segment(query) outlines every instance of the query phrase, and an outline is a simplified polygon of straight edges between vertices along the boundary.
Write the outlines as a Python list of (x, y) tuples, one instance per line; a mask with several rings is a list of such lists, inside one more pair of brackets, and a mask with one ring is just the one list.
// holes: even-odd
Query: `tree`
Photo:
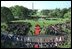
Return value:
[(62, 14), (61, 18), (64, 18), (64, 14), (68, 12), (68, 9), (67, 8), (63, 8), (61, 11), (61, 16)]
[(41, 12), (41, 16), (42, 15), (48, 16), (48, 12), (49, 14), (50, 10), (45, 9), (47, 10), (42, 10)]
[(60, 9), (56, 9), (56, 14), (59, 19), (61, 16), (61, 10)]
[(11, 12), (9, 8), (5, 7), (1, 7), (1, 22), (8, 22), (14, 20), (13, 14)]
[(53, 10), (49, 13), (49, 15), (51, 18), (56, 17), (56, 12), (57, 11)]
[(60, 18), (61, 17), (60, 10), (61, 9), (57, 9), (57, 8), (51, 11), (51, 16), (56, 18)]
[(60, 12), (61, 13), (60, 9), (56, 9), (58, 8), (51, 10), (46, 9), (48, 10), (43, 10), (42, 9), (41, 14), (46, 16), (49, 17), (59, 17), (57, 18), (61, 17), (61, 16)]
[(37, 14), (37, 10), (35, 10), (29, 9), (29, 15), (36, 15)]
[(71, 7), (70, 8), (69, 6), (68, 11), (71, 11)]
[(66, 8), (62, 9), (61, 14), (62, 12), (62, 17), (65, 18), (71, 18), (71, 7), (67, 8), (69, 9)]
[(26, 7), (15, 5), (17, 6), (11, 7), (10, 8), (10, 9), (16, 19), (17, 16), (19, 19), (23, 19), (27, 18), (27, 17), (29, 14), (29, 12), (27, 8)]
[(71, 18), (71, 12), (68, 11), (68, 12), (64, 14), (64, 18)]

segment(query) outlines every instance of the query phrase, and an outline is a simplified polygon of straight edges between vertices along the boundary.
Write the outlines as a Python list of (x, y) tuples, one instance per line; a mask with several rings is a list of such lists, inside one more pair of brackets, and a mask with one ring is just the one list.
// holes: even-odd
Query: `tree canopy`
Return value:
[(23, 19), (28, 16), (29, 13), (28, 8), (21, 6), (15, 5), (17, 6), (11, 7), (10, 8), (10, 9), (13, 14), (15, 18)]
[(1, 22), (6, 22), (14, 20), (13, 14), (11, 12), (9, 8), (5, 7), (1, 7)]
[[(22, 19), (22, 20), (28, 18), (29, 16), (29, 18), (33, 15), (34, 16), (38, 15), (36, 16), (45, 16), (49, 18), (67, 18), (72, 17), (70, 15), (71, 11), (71, 7), (70, 6), (67, 10), (67, 8), (61, 9), (58, 8), (54, 9), (45, 9), (38, 12), (38, 10), (37, 9), (31, 10), (33, 9), (29, 9), (27, 8), (22, 6), (16, 5), (17, 6), (13, 6), (9, 8), (5, 7), (1, 7), (1, 19), (2, 21), (7, 20), (5, 19), (12, 20), (13, 18)], [(5, 18), (5, 16), (6, 16), (6, 17)], [(3, 20), (3, 19), (4, 19), (5, 20)]]

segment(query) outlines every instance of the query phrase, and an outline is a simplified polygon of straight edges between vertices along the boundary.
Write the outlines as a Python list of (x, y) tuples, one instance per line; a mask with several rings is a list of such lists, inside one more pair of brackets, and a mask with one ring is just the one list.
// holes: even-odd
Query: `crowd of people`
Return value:
[(24, 22), (16, 22), (18, 23), (14, 22), (16, 23), (12, 22), (14, 23), (9, 23), (7, 30), (9, 32), (13, 32), (17, 34), (18, 35), (26, 35), (30, 29), (31, 25), (30, 23)]
[[(64, 36), (57, 36), (49, 39), (49, 37), (47, 38), (47, 37), (43, 39), (43, 37), (39, 37), (38, 39), (36, 37), (33, 39), (33, 37), (28, 37), (28, 36), (13, 35), (13, 34), (1, 34), (1, 40), (3, 40), (4, 42), (3, 44), (5, 44), (6, 47), (6, 44), (8, 45), (9, 42), (14, 43), (14, 44), (16, 48), (18, 47), (18, 48), (23, 47), (23, 48), (54, 48), (55, 47), (55, 48), (58, 47), (59, 44), (63, 44), (66, 41), (64, 40), (65, 37)], [(36, 40), (35, 42), (34, 40)], [(7, 43), (5, 44), (5, 43)], [(25, 46), (24, 46), (25, 45)]]
[[(7, 30), (9, 32), (14, 32), (15, 30), (16, 34), (8, 34), (4, 33), (6, 34), (1, 33), (1, 40), (4, 45), (3, 46), (3, 47), (7, 47), (7, 44), (8, 46), (10, 42), (12, 46), (10, 47), (21, 48), (57, 48), (59, 44), (60, 45), (61, 45), (66, 41), (67, 37), (66, 34), (62, 29), (62, 27), (67, 27), (65, 24), (61, 25), (63, 24), (50, 25), (51, 26), (44, 28), (46, 29), (46, 33), (49, 35), (53, 36), (54, 34), (54, 37), (53, 38), (49, 37), (47, 37), (43, 39), (43, 37), (41, 37), (37, 39), (35, 38), (39, 37), (37, 36), (40, 35), (41, 29), (40, 30), (40, 25), (37, 24), (35, 27), (34, 34), (36, 36), (38, 37), (33, 38), (31, 36), (31, 38), (25, 35), (27, 34), (29, 29), (31, 26), (31, 24), (29, 23), (22, 24), (20, 23), (18, 24), (9, 24), (9, 26)], [(32, 41), (35, 40), (37, 41)], [(25, 34), (22, 34), (23, 33)]]
[(61, 29), (66, 28), (66, 24), (54, 24), (56, 25), (51, 25), (47, 27), (46, 28), (46, 32), (49, 36), (49, 34), (52, 35), (65, 35), (66, 33), (67, 32), (63, 32), (65, 31)]

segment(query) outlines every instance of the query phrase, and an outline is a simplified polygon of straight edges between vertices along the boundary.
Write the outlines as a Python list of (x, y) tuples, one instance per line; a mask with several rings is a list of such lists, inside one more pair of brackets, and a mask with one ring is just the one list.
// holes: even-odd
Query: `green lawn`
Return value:
[(46, 25), (47, 26), (53, 24), (62, 23), (67, 22), (65, 21), (69, 19), (68, 18), (64, 19), (60, 19), (60, 18), (56, 20), (48, 20), (40, 19), (36, 21), (32, 20), (21, 20), (11, 21), (14, 22), (29, 22), (33, 25), (31, 26), (36, 26), (34, 25), (39, 24), (42, 28), (43, 24), (45, 26)]

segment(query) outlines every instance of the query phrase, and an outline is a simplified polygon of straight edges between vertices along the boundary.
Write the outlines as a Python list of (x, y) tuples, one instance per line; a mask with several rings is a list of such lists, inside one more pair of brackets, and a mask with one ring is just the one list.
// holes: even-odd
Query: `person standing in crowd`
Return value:
[(44, 40), (44, 44), (43, 45), (45, 49), (46, 47), (46, 42), (47, 42), (45, 38)]
[(50, 48), (52, 48), (52, 40), (50, 40)]
[(58, 44), (59, 43), (55, 42), (55, 48), (57, 48)]
[(57, 28), (55, 24), (53, 27), (52, 25), (53, 31), (54, 29), (54, 34), (57, 35)]
[(59, 36), (59, 44), (63, 43), (62, 42), (62, 38), (63, 37)]
[(55, 48), (57, 48), (58, 44), (58, 37), (56, 37), (55, 40)]
[(64, 36), (60, 36), (62, 37), (62, 44), (66, 42), (65, 41)]
[(58, 42), (58, 37), (56, 35), (55, 42)]
[(30, 42), (30, 37), (28, 37), (27, 40), (27, 42)]
[(39, 46), (36, 42), (34, 45), (34, 48), (39, 48)]
[(41, 30), (40, 29), (40, 25), (38, 23), (35, 27), (34, 35), (39, 35)]
[(52, 47), (54, 48), (55, 47), (55, 43), (53, 38), (52, 43)]
[(60, 43), (62, 41), (61, 37), (60, 35), (59, 39)]

